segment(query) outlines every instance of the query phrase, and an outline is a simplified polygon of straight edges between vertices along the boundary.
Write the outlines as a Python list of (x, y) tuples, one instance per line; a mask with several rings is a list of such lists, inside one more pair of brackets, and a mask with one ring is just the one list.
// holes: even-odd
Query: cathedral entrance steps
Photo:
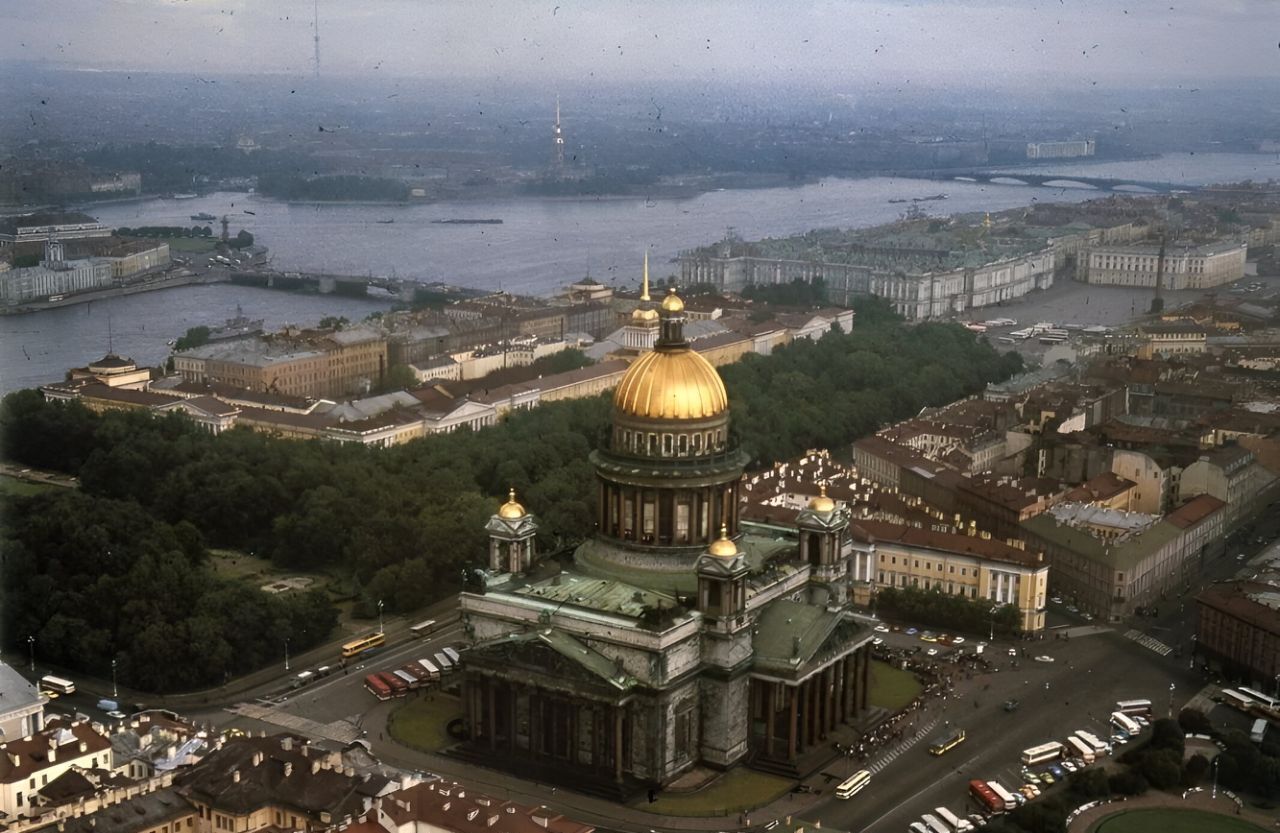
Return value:
[(879, 707), (872, 707), (860, 715), (854, 725), (841, 726), (828, 734), (826, 738), (803, 751), (793, 760), (767, 756), (758, 751), (752, 754), (746, 762), (747, 766), (758, 771), (796, 780), (806, 779), (844, 756), (844, 750), (855, 750), (866, 735), (870, 733), (890, 716), (888, 711)]
[(458, 744), (442, 752), (449, 757), (475, 766), (512, 773), (523, 779), (570, 790), (580, 794), (613, 802), (627, 803), (646, 794), (648, 785), (627, 776), (621, 783), (602, 775), (597, 771), (582, 767), (575, 767), (562, 760), (536, 760), (526, 757), (506, 754), (501, 750), (492, 750), (486, 747), (476, 747), (469, 744)]

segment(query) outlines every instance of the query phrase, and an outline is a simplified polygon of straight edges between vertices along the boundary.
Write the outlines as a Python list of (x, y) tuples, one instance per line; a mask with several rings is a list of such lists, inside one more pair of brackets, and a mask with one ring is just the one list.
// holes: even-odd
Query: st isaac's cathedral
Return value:
[(684, 340), (685, 306), (673, 288), (658, 306), (648, 300), (648, 278), (630, 327), (656, 328), (654, 349), (635, 360), (614, 392), (611, 427), (592, 458), (598, 487), (598, 533), (575, 551), (572, 568), (555, 573), (536, 563), (536, 520), (512, 495), (487, 524), (490, 542), (483, 588), (461, 594), (462, 620), (475, 645), (466, 653), (462, 690), (468, 741), (458, 753), (546, 780), (617, 785), (620, 791), (667, 784), (695, 766), (726, 768), (745, 763), (785, 772), (840, 724), (853, 723), (867, 708), (871, 629), (857, 624), (849, 611), (851, 544), (846, 511), (824, 495), (813, 499), (790, 536), (739, 524), (739, 488), (747, 458), (731, 430), (727, 394), (717, 371)]

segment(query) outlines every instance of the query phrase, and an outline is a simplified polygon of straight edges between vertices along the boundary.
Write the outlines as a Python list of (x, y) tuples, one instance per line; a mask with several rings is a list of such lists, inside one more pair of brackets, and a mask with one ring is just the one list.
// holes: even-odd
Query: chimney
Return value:
[(251, 761), (251, 765), (255, 767), (259, 766), (262, 762), (263, 758), (263, 753), (259, 751), (253, 754)]
[(47, 759), (49, 763), (55, 763), (57, 759), (57, 749), (55, 744), (51, 742), (50, 747), (48, 751)]
[(81, 741), (79, 744), (79, 750), (82, 754), (88, 752), (87, 746), (87, 742)]
[(281, 746), (282, 750), (287, 751), (291, 751), (293, 744), (292, 737), (285, 735), (281, 740)]
[(293, 766), (292, 762), (286, 761), (284, 764), (284, 775), (286, 778), (290, 776), (292, 772)]
[(311, 774), (314, 775), (318, 773), (320, 769), (321, 763), (320, 759), (316, 759), (312, 761), (311, 768)]
[(241, 779), (240, 773), (238, 769), (237, 770), (233, 770), (232, 775), (233, 779), (233, 783), (239, 783)]

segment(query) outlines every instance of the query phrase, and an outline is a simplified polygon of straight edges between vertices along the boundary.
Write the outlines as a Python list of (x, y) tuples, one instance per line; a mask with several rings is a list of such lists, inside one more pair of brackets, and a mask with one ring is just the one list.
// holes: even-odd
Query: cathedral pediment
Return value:
[(549, 688), (603, 688), (616, 695), (629, 691), (638, 685), (638, 681), (617, 664), (572, 636), (552, 628), (545, 628), (535, 631), (511, 635), (476, 645), (467, 652), (468, 664), (479, 669), (491, 669), (510, 679), (524, 679)]

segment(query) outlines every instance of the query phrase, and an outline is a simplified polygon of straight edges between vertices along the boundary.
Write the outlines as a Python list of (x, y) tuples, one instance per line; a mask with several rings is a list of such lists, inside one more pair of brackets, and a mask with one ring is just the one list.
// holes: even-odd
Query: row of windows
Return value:
[(700, 454), (703, 450), (714, 451), (723, 447), (724, 439), (724, 429), (688, 434), (657, 433), (626, 429), (617, 429), (617, 436), (621, 448), (627, 451), (651, 455), (674, 456), (683, 456), (689, 454)]
[[(897, 586), (918, 588), (922, 586), (920, 578), (906, 574), (900, 574), (889, 572), (887, 584), (891, 587)], [(955, 595), (967, 596), (971, 598), (976, 598), (977, 590), (976, 586), (957, 585), (949, 581), (946, 585), (946, 592)], [(924, 587), (939, 590), (943, 590), (943, 582), (935, 579), (931, 584), (926, 580)], [(885, 571), (879, 571), (879, 583), (882, 585), (886, 584)], [(994, 590), (992, 596), (994, 599)]]
[[(941, 573), (945, 567), (947, 572), (953, 575), (957, 573), (957, 565), (943, 562), (935, 563), (925, 559), (923, 569), (927, 571), (936, 570)], [(972, 568), (961, 566), (958, 573), (960, 577), (977, 576), (981, 573), (978, 567)], [(901, 563), (904, 567), (910, 565), (915, 569), (921, 569), (921, 560), (917, 558), (908, 558), (904, 556)], [(883, 565), (888, 557), (889, 563), (896, 566), (899, 562), (897, 556), (887, 556), (881, 553), (879, 562)], [(1011, 575), (1015, 587), (1020, 583), (1020, 575)]]

